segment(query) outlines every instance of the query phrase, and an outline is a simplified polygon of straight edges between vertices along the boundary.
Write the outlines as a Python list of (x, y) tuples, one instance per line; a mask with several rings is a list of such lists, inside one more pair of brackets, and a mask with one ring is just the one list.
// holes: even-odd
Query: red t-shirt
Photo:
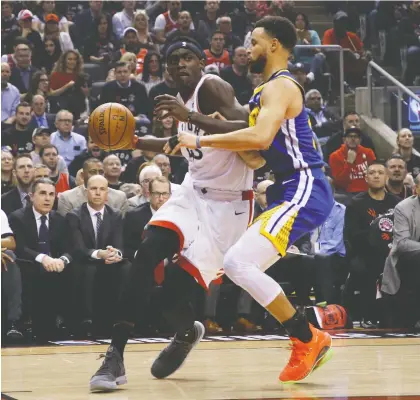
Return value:
[(53, 72), (50, 78), (50, 89), (55, 90), (59, 89), (71, 81), (76, 81), (77, 77), (77, 75), (73, 73), (57, 72)]
[(219, 70), (227, 66), (230, 66), (231, 64), (230, 58), (229, 54), (227, 50), (223, 50), (222, 54), (220, 56), (216, 56), (209, 50), (211, 49), (205, 49), (204, 52), (207, 58), (206, 65), (209, 65), (214, 64), (218, 66)]
[(371, 149), (358, 145), (356, 152), (356, 158), (353, 164), (347, 163), (347, 154), (348, 150), (344, 143), (339, 149), (330, 155), (329, 164), (331, 169), (331, 173), (336, 187), (344, 190), (350, 193), (367, 191), (368, 187), (365, 178), (368, 166), (376, 159), (374, 153)]
[(351, 32), (346, 32), (346, 37), (342, 38), (339, 41), (336, 36), (333, 28), (326, 30), (322, 42), (323, 45), (339, 45), (345, 49), (349, 49), (356, 52), (359, 52), (363, 50), (363, 43), (360, 39), (355, 33)]

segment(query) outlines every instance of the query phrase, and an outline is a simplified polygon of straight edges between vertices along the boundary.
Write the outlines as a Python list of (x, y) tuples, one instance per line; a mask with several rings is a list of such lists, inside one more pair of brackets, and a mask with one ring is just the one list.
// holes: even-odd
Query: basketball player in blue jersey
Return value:
[(235, 151), (258, 150), (276, 176), (276, 182), (267, 189), (268, 210), (261, 215), (224, 257), (224, 269), (227, 276), (238, 285), (246, 290), (284, 326), (292, 341), (292, 354), (288, 363), (278, 378), (283, 382), (299, 382), (325, 362), (331, 355), (331, 338), (329, 334), (321, 331), (309, 324), (304, 315), (294, 309), (277, 282), (263, 272), (273, 264), (278, 255), (284, 257), (288, 248), (301, 236), (313, 230), (325, 221), (333, 207), (333, 195), (322, 170), (323, 162), (314, 146), (312, 132), (304, 104), (304, 90), (287, 70), (288, 59), (296, 42), (296, 30), (289, 20), (279, 17), (266, 17), (258, 21), (251, 37), (250, 71), (263, 74), (264, 82), (256, 88), (250, 101), (249, 127), (229, 133), (208, 135), (199, 137), (182, 131), (178, 136), (179, 143), (174, 150), (184, 147), (195, 149), (206, 147)]

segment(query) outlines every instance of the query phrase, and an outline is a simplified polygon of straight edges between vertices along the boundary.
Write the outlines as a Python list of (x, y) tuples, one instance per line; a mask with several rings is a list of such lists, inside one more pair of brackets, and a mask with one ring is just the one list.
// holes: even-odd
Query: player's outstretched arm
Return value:
[(262, 107), (255, 126), (228, 133), (210, 135), (197, 139), (197, 137), (184, 132), (181, 132), (178, 136), (179, 143), (175, 149), (176, 150), (181, 147), (186, 147), (194, 149), (198, 147), (208, 147), (224, 149), (234, 151), (261, 150), (267, 149), (272, 143), (284, 120), (294, 118), (302, 111), (302, 96), (300, 91), (296, 84), (291, 81), (284, 79), (276, 79), (266, 86), (263, 92), (261, 101)]
[[(142, 150), (151, 151), (159, 153), (164, 153), (165, 147), (172, 150), (175, 148), (178, 143), (177, 136), (175, 136), (168, 138), (143, 137), (141, 137), (134, 135), (132, 148)], [(170, 155), (177, 156), (182, 156), (181, 152), (176, 151)]]

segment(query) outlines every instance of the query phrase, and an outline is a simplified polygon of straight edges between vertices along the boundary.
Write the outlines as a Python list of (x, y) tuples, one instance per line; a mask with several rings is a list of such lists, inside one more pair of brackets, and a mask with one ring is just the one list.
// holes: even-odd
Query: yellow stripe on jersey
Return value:
[(256, 121), (258, 117), (260, 110), (261, 109), (257, 106), (255, 106), (251, 112), (249, 116), (249, 126), (251, 127), (256, 125)]
[(298, 211), (296, 211), (288, 218), (286, 222), (281, 228), (275, 236), (271, 234), (266, 228), (268, 224), (272, 218), (278, 218), (277, 212), (283, 207), (291, 203), (284, 203), (267, 211), (261, 214), (253, 223), (260, 221), (262, 222), (260, 229), (260, 234), (267, 238), (276, 248), (281, 256), (285, 257), (289, 242), (290, 234), (292, 230), (293, 224), (298, 214)]

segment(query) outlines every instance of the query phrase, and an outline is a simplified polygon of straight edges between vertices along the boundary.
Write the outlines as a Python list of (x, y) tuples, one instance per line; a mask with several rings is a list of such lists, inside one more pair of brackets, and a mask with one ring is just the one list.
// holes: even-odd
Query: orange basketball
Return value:
[(130, 149), (135, 129), (135, 120), (129, 109), (118, 103), (105, 103), (96, 108), (90, 115), (88, 128), (90, 137), (94, 143), (104, 150)]

